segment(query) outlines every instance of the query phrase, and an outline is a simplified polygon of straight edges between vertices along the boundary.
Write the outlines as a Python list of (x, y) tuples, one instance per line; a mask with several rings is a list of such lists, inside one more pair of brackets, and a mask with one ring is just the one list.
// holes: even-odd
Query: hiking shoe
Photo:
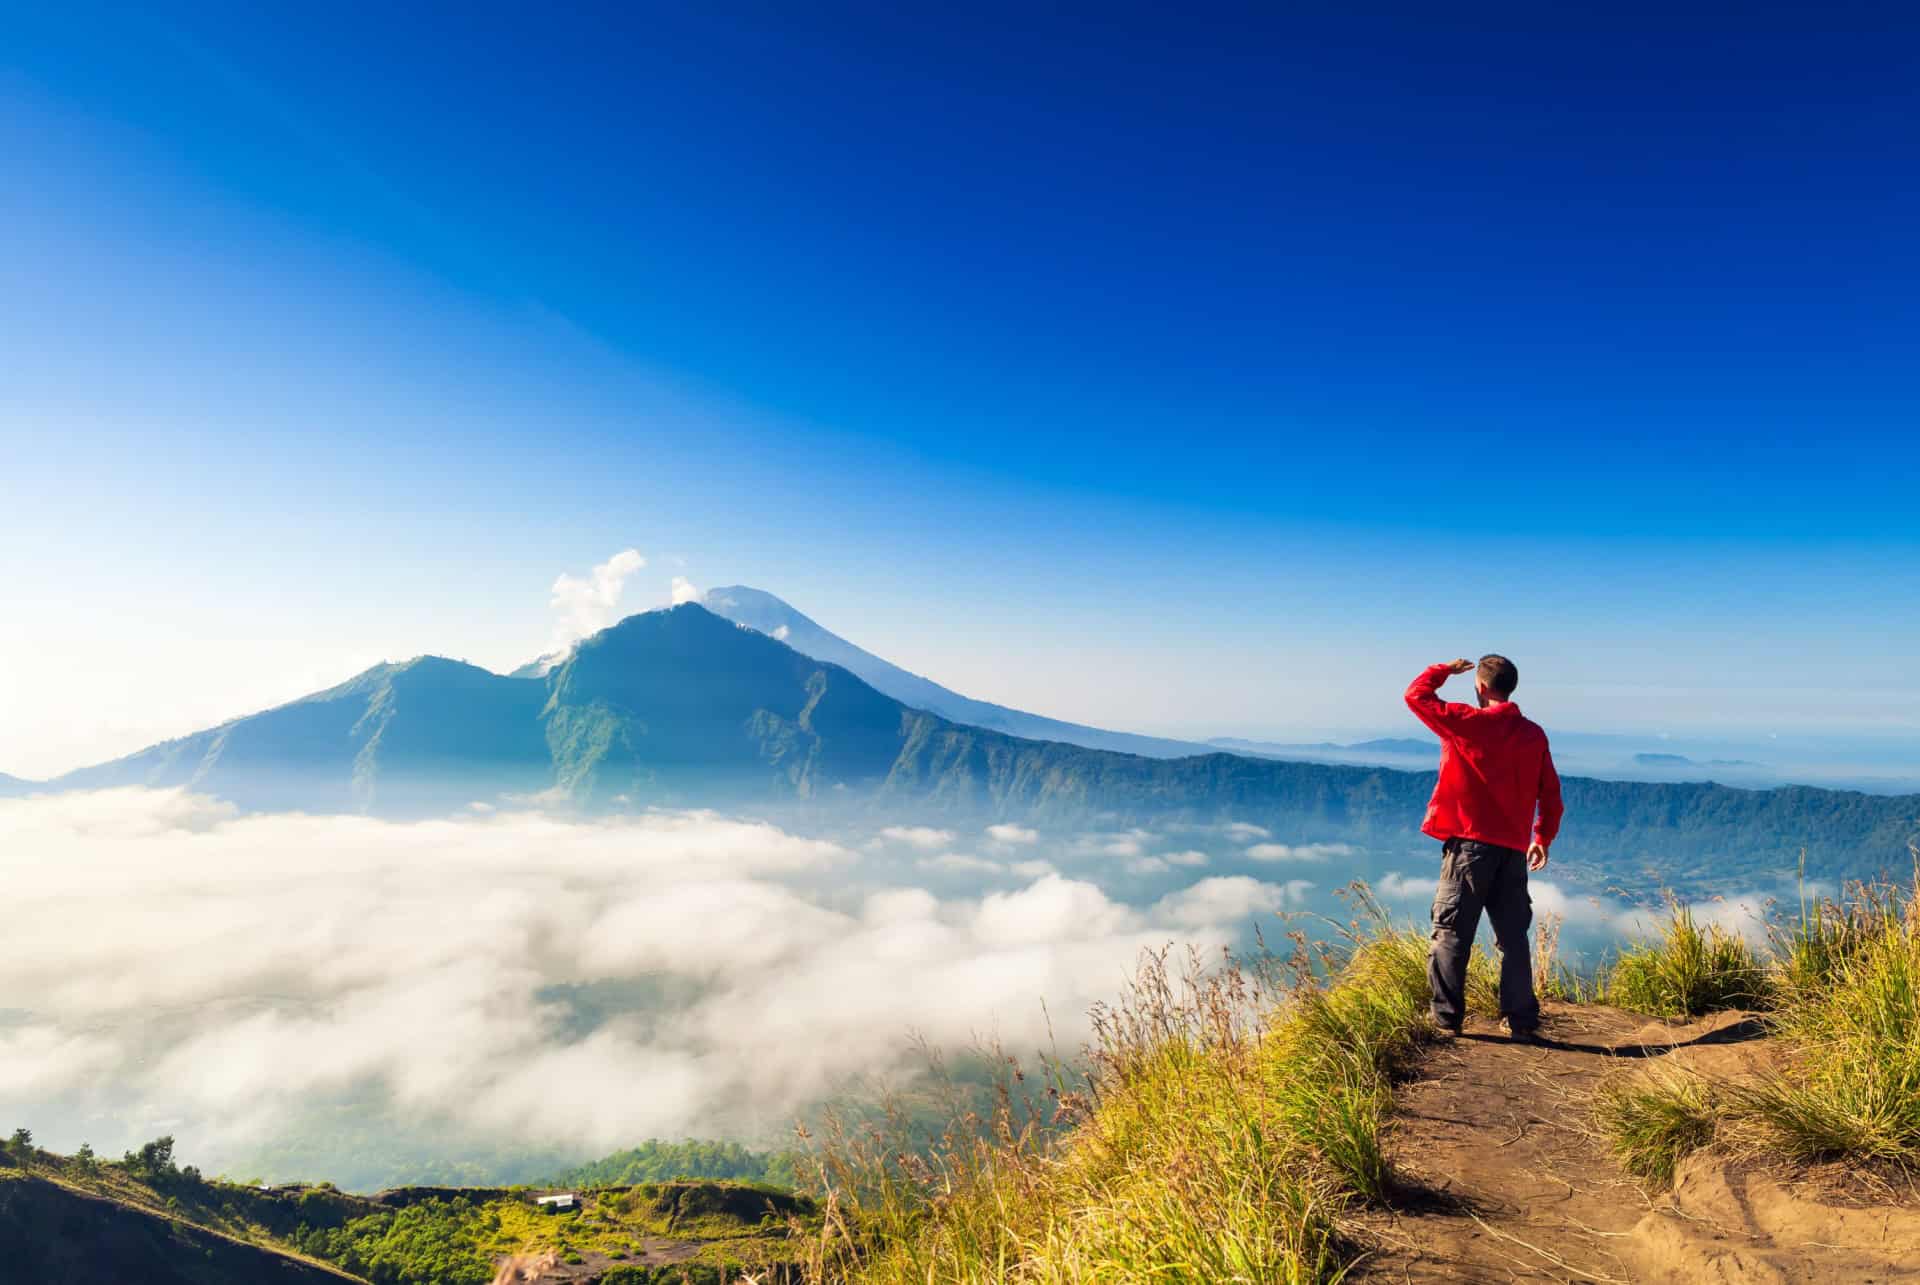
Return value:
[(1546, 1040), (1537, 1027), (1510, 1029), (1509, 1036), (1510, 1041), (1515, 1043), (1533, 1045), (1544, 1045)]
[(1459, 1038), (1462, 1032), (1460, 1027), (1441, 1024), (1436, 1023), (1434, 1029), (1434, 1038), (1437, 1043), (1450, 1044)]

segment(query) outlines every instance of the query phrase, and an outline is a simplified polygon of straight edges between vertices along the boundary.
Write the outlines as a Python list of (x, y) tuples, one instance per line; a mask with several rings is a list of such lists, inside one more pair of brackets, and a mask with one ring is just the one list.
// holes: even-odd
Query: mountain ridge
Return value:
[[(48, 790), (123, 785), (183, 786), (231, 800), (245, 810), (357, 812), (399, 817), (442, 814), (480, 802), (542, 799), (594, 812), (656, 806), (780, 810), (848, 817), (1007, 820), (1077, 828), (1244, 823), (1284, 832), (1290, 842), (1346, 842), (1387, 850), (1417, 845), (1433, 772), (1211, 754), (1158, 759), (1023, 737), (953, 722), (879, 692), (850, 671), (691, 604), (634, 615), (587, 639), (543, 679), (512, 678), (437, 656), (378, 666), (315, 695), (56, 779)], [(1883, 796), (1796, 786), (1757, 791), (1704, 783), (1625, 782), (1565, 777), (1569, 818), (1555, 862), (1599, 888), (1625, 865), (1700, 888), (1790, 873), (1804, 848), (1809, 875), (1867, 874), (1901, 864), (1920, 815), (1920, 796)]]

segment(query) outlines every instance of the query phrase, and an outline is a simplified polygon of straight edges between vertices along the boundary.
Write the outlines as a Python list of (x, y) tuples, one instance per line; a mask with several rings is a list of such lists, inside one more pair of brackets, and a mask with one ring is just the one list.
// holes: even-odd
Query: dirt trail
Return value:
[(1683, 1164), (1673, 1193), (1652, 1198), (1615, 1165), (1589, 1125), (1588, 1097), (1601, 1080), (1662, 1059), (1721, 1079), (1750, 1074), (1774, 1056), (1757, 1023), (1743, 1014), (1721, 1014), (1686, 1026), (1669, 1025), (1601, 1007), (1549, 1006), (1543, 1047), (1514, 1044), (1492, 1025), (1470, 1024), (1461, 1040), (1435, 1050), (1418, 1079), (1402, 1088), (1388, 1156), (1408, 1185), (1397, 1211), (1372, 1216), (1367, 1224), (1381, 1248), (1354, 1273), (1362, 1281), (1714, 1282), (1721, 1285), (1920, 1281), (1920, 1207), (1906, 1202), (1863, 1208), (1824, 1203), (1807, 1187), (1708, 1154)]

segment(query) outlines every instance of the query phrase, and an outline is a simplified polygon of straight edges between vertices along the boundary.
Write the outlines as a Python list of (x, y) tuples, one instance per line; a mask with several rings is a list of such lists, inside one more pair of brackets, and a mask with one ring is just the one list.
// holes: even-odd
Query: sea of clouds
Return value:
[[(1301, 900), (1308, 882), (1209, 874), (1181, 852), (1183, 885), (1134, 905), (1042, 858), (1039, 834), (1013, 825), (975, 834), (892, 827), (861, 842), (830, 841), (707, 813), (657, 813), (606, 821), (488, 810), (453, 819), (399, 823), (351, 816), (247, 815), (190, 792), (129, 789), (0, 802), (0, 870), (10, 926), (0, 937), (0, 1118), (34, 1126), (44, 1145), (116, 1148), (167, 1130), (210, 1170), (257, 1150), (316, 1100), (374, 1103), (388, 1118), (445, 1122), (461, 1131), (591, 1155), (660, 1135), (766, 1136), (855, 1076), (914, 1066), (913, 1036), (954, 1048), (991, 1033), (1015, 1049), (1078, 1044), (1087, 1007), (1117, 995), (1142, 951), (1179, 940), (1212, 950), (1241, 939), (1250, 921)], [(1120, 844), (1140, 858), (1140, 838), (1091, 836), (1061, 844), (1063, 858)]]
[[(456, 818), (401, 823), (351, 816), (247, 815), (188, 791), (128, 789), (0, 801), (0, 885), (6, 889), (6, 931), (0, 934), (0, 1126), (26, 1125), (57, 1150), (88, 1140), (107, 1154), (167, 1131), (209, 1172), (274, 1156), (269, 1177), (324, 1177), (309, 1143), (320, 1103), (350, 1156), (354, 1128), (374, 1130), (388, 1159), (476, 1139), (583, 1159), (655, 1137), (718, 1136), (776, 1142), (800, 1113), (856, 1083), (925, 1069), (916, 1040), (955, 1050), (989, 1035), (1016, 1052), (1077, 1049), (1089, 1007), (1120, 995), (1143, 952), (1179, 942), (1210, 952), (1243, 945), (1276, 914), (1344, 914), (1332, 890), (1363, 873), (1390, 907), (1417, 923), (1433, 893), (1431, 866), (1414, 853), (1370, 855), (1349, 844), (1287, 842), (1256, 826), (1060, 835), (1004, 823), (977, 832), (909, 825), (825, 838), (699, 811), (599, 819), (480, 809)], [(1646, 911), (1569, 893), (1536, 878), (1535, 906), (1563, 917), (1573, 937), (1604, 943), (1646, 928)], [(1705, 915), (1751, 930), (1759, 921), (1758, 898), (1701, 907)]]

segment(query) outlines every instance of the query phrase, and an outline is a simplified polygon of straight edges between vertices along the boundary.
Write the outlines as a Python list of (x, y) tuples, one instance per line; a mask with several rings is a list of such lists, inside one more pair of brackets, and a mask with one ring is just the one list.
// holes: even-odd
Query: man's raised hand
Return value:
[(1527, 864), (1529, 871), (1536, 872), (1544, 868), (1548, 864), (1549, 858), (1547, 847), (1537, 842), (1530, 845), (1527, 851)]
[(1461, 657), (1449, 663), (1447, 667), (1452, 674), (1462, 674), (1476, 667), (1475, 662)]

